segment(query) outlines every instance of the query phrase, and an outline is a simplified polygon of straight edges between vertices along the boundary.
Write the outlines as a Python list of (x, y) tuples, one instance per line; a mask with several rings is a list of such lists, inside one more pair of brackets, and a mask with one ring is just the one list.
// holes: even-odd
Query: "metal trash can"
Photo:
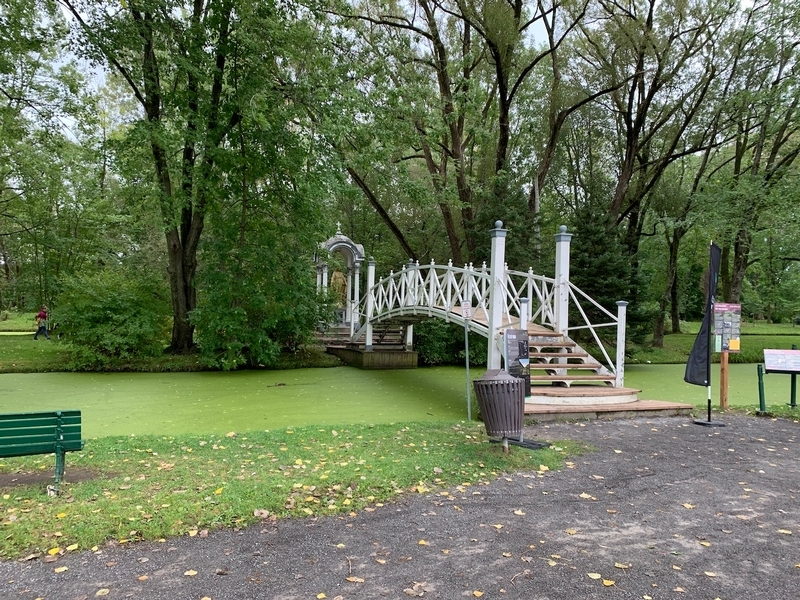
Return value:
[(523, 428), (525, 395), (524, 390), (525, 380), (510, 375), (502, 370), (488, 370), (485, 374), (473, 382), (475, 392), (488, 436), (505, 438), (512, 437), (521, 438)]

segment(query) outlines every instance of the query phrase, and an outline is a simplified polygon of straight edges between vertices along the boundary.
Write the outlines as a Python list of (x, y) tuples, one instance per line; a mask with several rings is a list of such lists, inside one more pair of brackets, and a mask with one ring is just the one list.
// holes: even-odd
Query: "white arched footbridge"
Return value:
[[(379, 349), (379, 332), (392, 325), (402, 325), (404, 349), (410, 350), (413, 345), (413, 323), (428, 318), (439, 318), (462, 325), (488, 339), (488, 369), (501, 368), (503, 330), (510, 328), (528, 330), (533, 402), (542, 397), (546, 403), (574, 403), (576, 397), (593, 402), (629, 402), (635, 400), (637, 390), (624, 389), (624, 365), (626, 302), (619, 301), (614, 312), (602, 306), (569, 281), (569, 252), (571, 236), (563, 225), (555, 237), (556, 249), (555, 276), (551, 278), (524, 271), (509, 270), (505, 262), (505, 240), (507, 232), (499, 221), (493, 229), (490, 264), (479, 267), (429, 264), (411, 262), (376, 282), (375, 260), (366, 260), (366, 292), (359, 296), (363, 250), (339, 232), (322, 247), (343, 253), (347, 267), (346, 289), (341, 321), (350, 347), (369, 353)], [(318, 259), (318, 287), (327, 287), (327, 266)], [(589, 340), (594, 356), (571, 338), (579, 330)], [(591, 323), (588, 314), (601, 315), (601, 322)]]

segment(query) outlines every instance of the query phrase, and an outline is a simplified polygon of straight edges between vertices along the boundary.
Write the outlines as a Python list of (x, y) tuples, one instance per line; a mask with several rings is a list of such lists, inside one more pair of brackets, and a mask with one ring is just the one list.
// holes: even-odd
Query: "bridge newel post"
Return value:
[(353, 290), (353, 299), (350, 323), (350, 336), (352, 340), (356, 328), (355, 324), (360, 322), (360, 273), (361, 265), (360, 261), (356, 261), (353, 268), (354, 273)]
[(502, 322), (502, 318), (505, 301), (504, 297), (505, 291), (505, 246), (507, 230), (503, 228), (503, 222), (498, 220), (495, 224), (495, 228), (490, 231), (491, 239), (490, 282), (490, 312), (489, 310), (487, 365), (487, 369), (501, 369), (501, 351), (498, 337)]
[(520, 322), (519, 329), (523, 330), (527, 330), (530, 312), (529, 305), (529, 297), (524, 297), (520, 299)]
[(620, 388), (624, 386), (624, 371), (625, 355), (626, 333), (626, 317), (628, 301), (616, 301), (618, 309), (616, 345), (616, 370), (615, 387)]
[(555, 284), (556, 288), (554, 302), (555, 324), (555, 331), (566, 336), (568, 331), (570, 259), (570, 245), (572, 234), (567, 233), (567, 227), (563, 225), (559, 229), (559, 233), (555, 235), (556, 250), (555, 265)]
[(366, 318), (365, 351), (372, 351), (373, 347), (373, 329), (371, 321), (373, 316), (374, 306), (375, 265), (376, 265), (374, 258), (370, 257), (367, 264), (367, 283), (366, 306)]
[[(417, 302), (417, 285), (415, 265), (414, 259), (409, 258), (408, 267), (406, 270), (406, 278), (407, 282), (406, 289), (406, 306), (415, 306)], [(404, 346), (406, 351), (411, 351), (413, 348), (413, 324), (409, 323), (406, 327), (405, 332)]]

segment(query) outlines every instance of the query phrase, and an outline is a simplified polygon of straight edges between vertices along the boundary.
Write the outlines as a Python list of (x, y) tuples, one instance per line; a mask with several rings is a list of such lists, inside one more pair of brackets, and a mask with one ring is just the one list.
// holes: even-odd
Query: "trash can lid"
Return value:
[(474, 381), (518, 381), (519, 379), (509, 374), (505, 370), (499, 369), (490, 369), (485, 372), (486, 373)]

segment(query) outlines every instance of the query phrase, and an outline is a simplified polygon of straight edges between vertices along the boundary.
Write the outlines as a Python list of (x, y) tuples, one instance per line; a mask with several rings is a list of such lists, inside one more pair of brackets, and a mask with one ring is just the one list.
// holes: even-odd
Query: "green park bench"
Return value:
[(69, 451), (81, 451), (84, 447), (85, 441), (81, 439), (81, 412), (77, 410), (64, 410), (62, 411), (38, 412), (7, 414), (0, 414), (0, 458), (14, 457), (54, 453), (56, 458), (54, 488), (57, 493), (59, 482), (64, 478), (65, 466), (65, 454)]

